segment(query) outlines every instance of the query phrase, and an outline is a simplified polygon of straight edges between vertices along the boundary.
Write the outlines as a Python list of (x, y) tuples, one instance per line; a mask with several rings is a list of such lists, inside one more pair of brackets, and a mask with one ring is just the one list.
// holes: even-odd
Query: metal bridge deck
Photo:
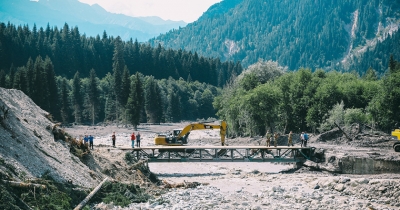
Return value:
[(151, 162), (302, 162), (310, 158), (315, 149), (314, 147), (301, 147), (295, 146), (291, 147), (285, 146), (270, 147), (262, 146), (149, 146), (151, 147), (117, 148), (123, 150), (130, 150), (136, 159), (145, 159)]

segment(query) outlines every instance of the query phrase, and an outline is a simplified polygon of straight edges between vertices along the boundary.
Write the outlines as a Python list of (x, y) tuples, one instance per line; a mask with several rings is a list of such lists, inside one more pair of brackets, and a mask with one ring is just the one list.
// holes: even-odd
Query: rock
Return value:
[(350, 178), (346, 177), (342, 177), (340, 180), (341, 183), (346, 183), (350, 181)]
[(337, 184), (334, 189), (339, 192), (341, 192), (345, 189), (345, 185), (343, 184)]
[(373, 179), (369, 181), (368, 184), (372, 185), (380, 183), (380, 181), (375, 179)]
[(259, 206), (252, 206), (251, 209), (254, 210), (261, 210), (264, 209)]
[(379, 187), (378, 190), (379, 191), (383, 193), (384, 192), (388, 189), (387, 188), (382, 186), (383, 187)]
[(317, 185), (315, 185), (314, 189), (320, 189), (320, 187), (317, 183)]

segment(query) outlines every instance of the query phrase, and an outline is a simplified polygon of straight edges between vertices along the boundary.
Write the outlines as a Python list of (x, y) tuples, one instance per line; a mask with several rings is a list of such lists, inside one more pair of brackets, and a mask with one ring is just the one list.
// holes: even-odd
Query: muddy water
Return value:
[(342, 170), (343, 175), (344, 174), (370, 174), (391, 173), (399, 173), (400, 171), (400, 161), (396, 160), (382, 160), (370, 158), (352, 157), (343, 157), (345, 158), (341, 158), (339, 162), (339, 166)]

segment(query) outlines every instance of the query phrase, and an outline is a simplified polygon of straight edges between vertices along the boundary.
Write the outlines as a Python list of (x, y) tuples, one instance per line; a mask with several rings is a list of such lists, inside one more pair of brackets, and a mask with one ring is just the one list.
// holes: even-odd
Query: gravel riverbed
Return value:
[[(146, 203), (132, 203), (127, 207), (123, 208), (109, 204), (98, 204), (96, 208), (103, 209), (220, 209), (347, 209), (400, 209), (400, 179), (390, 174), (372, 175), (356, 175), (344, 176), (318, 172), (284, 173), (277, 173), (277, 170), (282, 170), (291, 166), (266, 163), (255, 163), (241, 164), (237, 163), (219, 168), (216, 163), (202, 163), (193, 165), (189, 163), (177, 164), (173, 165), (165, 164), (165, 167), (160, 168), (150, 165), (153, 171), (158, 172), (160, 178), (170, 183), (193, 182), (199, 182), (203, 184), (195, 188), (172, 188), (166, 193)], [(260, 170), (254, 169), (262, 164), (269, 166)], [(195, 170), (184, 174), (182, 170)], [(181, 169), (176, 171), (177, 167)]]

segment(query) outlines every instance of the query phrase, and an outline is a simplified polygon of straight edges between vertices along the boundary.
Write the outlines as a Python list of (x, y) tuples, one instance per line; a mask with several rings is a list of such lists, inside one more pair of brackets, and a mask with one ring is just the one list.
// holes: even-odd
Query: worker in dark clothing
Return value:
[(112, 140), (112, 144), (114, 148), (115, 147), (116, 137), (115, 133), (114, 131), (112, 137), (111, 135)]
[(136, 140), (137, 144), (136, 142), (137, 147), (140, 147), (140, 144), (141, 136), (139, 131), (136, 136)]
[(94, 150), (93, 149), (93, 141), (94, 137), (91, 135), (89, 135), (89, 137), (90, 149)]
[(304, 147), (307, 147), (307, 144), (309, 137), (308, 135), (305, 131), (304, 136)]
[(89, 149), (87, 148), (89, 148), (88, 145), (89, 137), (86, 135), (85, 134), (84, 140), (84, 144), (85, 148)]
[(136, 138), (134, 131), (131, 135), (131, 145), (133, 149), (134, 147), (134, 146)]

